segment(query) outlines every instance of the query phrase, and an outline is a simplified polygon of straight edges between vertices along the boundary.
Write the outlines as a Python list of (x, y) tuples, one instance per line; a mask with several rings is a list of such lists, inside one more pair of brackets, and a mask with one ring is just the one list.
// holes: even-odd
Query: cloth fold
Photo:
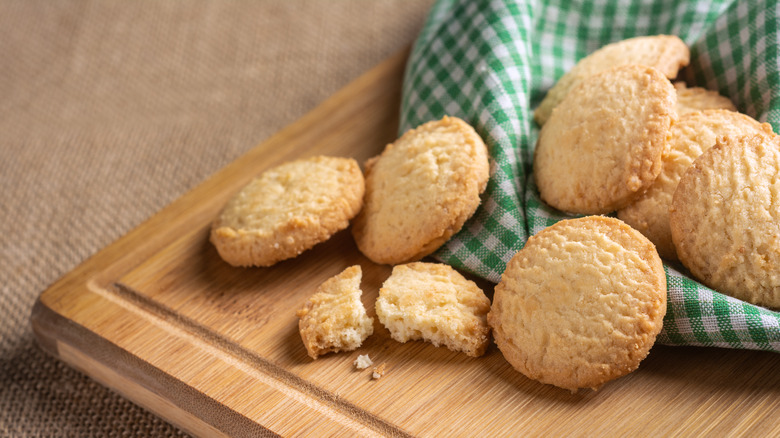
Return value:
[[(775, 0), (738, 1), (668, 0), (624, 1), (439, 0), (435, 3), (410, 55), (403, 87), (400, 132), (446, 115), (461, 117), (473, 125), (486, 142), (491, 156), (491, 177), (480, 207), (459, 233), (433, 255), (436, 259), (493, 282), (498, 282), (508, 262), (532, 234), (568, 216), (542, 203), (531, 176), (533, 151), (539, 129), (533, 121), (533, 111), (555, 81), (584, 56), (609, 43), (640, 35), (672, 34), (681, 37), (691, 48), (691, 63), (680, 75), (687, 83), (718, 91), (732, 99), (740, 111), (771, 125), (776, 133), (780, 127), (780, 4)], [(665, 344), (707, 346), (780, 351), (780, 313), (734, 299), (707, 288), (674, 267), (665, 264), (668, 286), (668, 309), (658, 342)]]

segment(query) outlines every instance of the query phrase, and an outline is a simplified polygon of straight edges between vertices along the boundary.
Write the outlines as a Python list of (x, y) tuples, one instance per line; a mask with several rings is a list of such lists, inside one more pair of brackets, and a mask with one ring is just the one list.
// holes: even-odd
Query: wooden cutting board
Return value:
[[(315, 361), (308, 357), (297, 332), (296, 311), (321, 282), (350, 265), (360, 264), (364, 272), (364, 303), (373, 317), (373, 303), (391, 268), (373, 264), (358, 252), (347, 230), (298, 257), (270, 268), (240, 269), (224, 264), (207, 240), (209, 223), (229, 197), (265, 168), (295, 158), (320, 154), (354, 157), (360, 162), (380, 152), (396, 136), (403, 69), (408, 52), (403, 52), (368, 72), (298, 121), (254, 149), (90, 259), (43, 292), (32, 311), (32, 325), (40, 345), (51, 354), (192, 434), (204, 436), (252, 436), (277, 434), (287, 436), (513, 436), (607, 435), (636, 436), (682, 434), (767, 436), (780, 434), (780, 355), (764, 352), (656, 346), (638, 370), (595, 391), (570, 392), (529, 380), (511, 368), (494, 345), (479, 359), (421, 342), (396, 343), (377, 321), (374, 335), (356, 352), (325, 355)], [(368, 354), (376, 364), (386, 364), (386, 374), (376, 381), (369, 370), (356, 370), (353, 363), (358, 354)], [(492, 284), (482, 284), (492, 298)]]

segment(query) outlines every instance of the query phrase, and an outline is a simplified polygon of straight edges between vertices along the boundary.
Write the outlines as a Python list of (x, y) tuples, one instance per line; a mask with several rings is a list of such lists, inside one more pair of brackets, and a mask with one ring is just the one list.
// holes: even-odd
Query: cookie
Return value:
[(670, 260), (678, 260), (672, 239), (669, 221), (669, 210), (676, 187), (682, 175), (698, 156), (713, 145), (718, 137), (726, 135), (773, 135), (769, 124), (763, 124), (746, 115), (727, 110), (705, 110), (684, 114), (672, 127), (668, 147), (662, 156), (662, 171), (651, 186), (635, 201), (617, 212), (618, 217), (643, 234), (653, 242), (662, 258)]
[(358, 264), (347, 268), (339, 274), (323, 282), (297, 313), (299, 320), (299, 329), (300, 335), (310, 357), (315, 359), (324, 354), (330, 352), (351, 351), (360, 347), (365, 339), (373, 333), (373, 318), (369, 317), (361, 301), (362, 292), (360, 288), (360, 282), (362, 278), (362, 270)]
[(373, 365), (373, 361), (370, 359), (369, 355), (365, 354), (366, 355), (358, 355), (358, 356), (353, 363), (356, 369), (361, 370), (365, 369)]
[(545, 124), (551, 115), (553, 110), (565, 98), (567, 94), (586, 78), (592, 75), (617, 66), (636, 64), (655, 68), (668, 78), (675, 78), (679, 70), (689, 63), (690, 53), (688, 47), (678, 36), (665, 35), (635, 37), (606, 45), (578, 61), (572, 69), (561, 77), (548, 92), (534, 114), (534, 119), (541, 127)]
[(632, 372), (647, 355), (661, 329), (666, 309), (666, 279), (661, 260), (650, 242), (637, 231), (615, 218), (595, 216), (560, 221), (529, 238), (524, 248), (513, 256), (495, 290), (494, 299), (488, 318), (497, 345), (508, 362), (517, 370), (531, 379), (574, 391), (580, 388), (598, 388), (607, 382)]
[(480, 194), (485, 190), (489, 175), (487, 147), (471, 126), (457, 118), (445, 116), (442, 120), (429, 122), (407, 132), (396, 141), (385, 148), (381, 155), (368, 161), (365, 166), (366, 188), (364, 207), (354, 221), (352, 233), (360, 251), (374, 262), (382, 264), (398, 264), (418, 260), (436, 250), (461, 228), (467, 219), (472, 216), (480, 203)]
[(780, 309), (780, 177), (780, 141), (777, 136), (758, 135), (750, 137), (721, 137), (713, 147), (701, 154), (683, 175), (674, 194), (670, 211), (670, 222), (672, 237), (679, 259), (700, 282), (720, 292), (754, 304)]
[(543, 201), (562, 211), (583, 214), (603, 214), (622, 208), (630, 203), (652, 184), (661, 169), (661, 157), (672, 122), (676, 117), (674, 88), (665, 76), (654, 68), (635, 65), (617, 67), (588, 77), (567, 95), (541, 130), (534, 155), (533, 171), (536, 183)]
[(677, 93), (677, 111), (680, 116), (686, 113), (711, 109), (722, 109), (732, 111), (737, 111), (733, 102), (728, 98), (719, 94), (718, 92), (699, 87), (688, 87), (684, 82), (675, 82), (674, 86)]
[(270, 266), (282, 260), (291, 258), (325, 240), (338, 231), (347, 228), (349, 222), (361, 209), (365, 187), (363, 175), (357, 162), (350, 158), (317, 156), (288, 162), (267, 170), (237, 193), (227, 204), (212, 224), (210, 239), (224, 260), (234, 266)]
[(489, 328), (485, 319), (490, 307), (490, 301), (475, 283), (465, 278), (450, 266), (436, 263), (413, 262), (408, 264), (394, 266), (390, 276), (382, 285), (375, 306), (378, 319), (390, 332), (393, 339), (402, 343), (412, 340), (425, 340), (437, 346), (443, 345), (453, 351), (463, 352), (470, 356), (477, 357), (483, 355), (489, 343)]

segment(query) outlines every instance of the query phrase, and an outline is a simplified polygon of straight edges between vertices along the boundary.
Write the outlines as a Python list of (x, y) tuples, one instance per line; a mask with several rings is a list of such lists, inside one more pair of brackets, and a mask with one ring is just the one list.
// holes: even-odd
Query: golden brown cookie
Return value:
[(720, 292), (754, 304), (775, 308), (780, 307), (780, 141), (777, 136), (758, 135), (750, 137), (721, 137), (713, 147), (701, 154), (682, 176), (674, 195), (670, 212), (670, 221), (672, 236), (680, 261), (704, 284)]
[(629, 204), (651, 185), (661, 169), (661, 157), (672, 122), (676, 117), (674, 87), (657, 69), (635, 65), (614, 68), (587, 78), (568, 94), (541, 130), (534, 155), (533, 171), (536, 183), (543, 201), (562, 211), (583, 214), (599, 214), (611, 212)]
[(210, 239), (223, 259), (234, 266), (270, 266), (282, 260), (294, 257), (317, 244), (326, 240), (337, 231), (347, 228), (349, 222), (360, 210), (365, 189), (363, 175), (356, 161), (350, 158), (317, 156), (288, 162), (267, 170), (237, 193), (226, 205), (212, 225)]
[(339, 274), (323, 282), (297, 313), (299, 320), (299, 329), (300, 335), (310, 357), (314, 359), (328, 352), (351, 351), (361, 346), (363, 341), (373, 333), (373, 318), (368, 317), (365, 309), (361, 301), (362, 292), (360, 286), (362, 271), (358, 264), (347, 268)]
[(718, 92), (699, 87), (688, 87), (684, 82), (675, 82), (674, 86), (677, 93), (677, 109), (679, 116), (689, 112), (706, 110), (711, 109), (722, 109), (732, 111), (737, 111), (733, 102), (728, 98), (719, 94)]
[(599, 216), (581, 218), (561, 221), (537, 233), (510, 261), (495, 290), (494, 299), (488, 318), (497, 345), (509, 363), (528, 378), (574, 391), (580, 388), (598, 388), (605, 383), (635, 370), (648, 353), (661, 329), (666, 309), (666, 279), (662, 263), (653, 246), (643, 235), (617, 219)]
[(706, 110), (686, 113), (672, 127), (668, 147), (662, 156), (662, 171), (651, 186), (635, 201), (617, 212), (618, 217), (650, 239), (655, 244), (660, 256), (671, 261), (677, 259), (669, 224), (669, 211), (674, 193), (680, 178), (687, 169), (700, 154), (714, 145), (717, 138), (726, 135), (773, 135), (769, 123), (760, 123), (746, 115), (726, 110)]
[(365, 163), (366, 191), (363, 209), (354, 222), (352, 232), (360, 251), (374, 262), (384, 264), (397, 264), (420, 259), (436, 250), (461, 228), (465, 222), (476, 211), (489, 177), (488, 149), (473, 128), (460, 119), (446, 116), (442, 120), (429, 122), (407, 132), (395, 142), (387, 146), (381, 154)]
[(674, 78), (682, 67), (688, 65), (690, 56), (689, 50), (685, 43), (677, 36), (665, 35), (635, 37), (606, 45), (577, 62), (573, 68), (561, 77), (549, 91), (533, 115), (535, 120), (541, 127), (547, 122), (552, 112), (571, 90), (587, 77), (614, 67), (633, 64), (642, 65), (655, 68), (668, 78)]
[(472, 281), (468, 280), (448, 265), (433, 263), (414, 262), (408, 264), (395, 266), (390, 277), (384, 282), (375, 306), (379, 321), (390, 331), (392, 338), (399, 342), (421, 339), (432, 343), (436, 346), (444, 345), (451, 350), (465, 353), (476, 358), (484, 353), (489, 343), (489, 328), (485, 319), (490, 307), (490, 302), (481, 289)]

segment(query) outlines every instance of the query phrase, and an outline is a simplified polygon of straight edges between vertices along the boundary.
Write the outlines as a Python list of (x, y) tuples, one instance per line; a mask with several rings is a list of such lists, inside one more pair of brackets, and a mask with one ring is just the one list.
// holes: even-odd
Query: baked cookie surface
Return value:
[(661, 157), (672, 122), (676, 117), (675, 103), (676, 95), (672, 84), (656, 69), (635, 65), (614, 68), (587, 78), (568, 94), (541, 129), (534, 154), (533, 170), (536, 183), (543, 201), (560, 210), (571, 213), (590, 214), (608, 213), (623, 207), (631, 202), (650, 186), (661, 170)]
[(661, 257), (670, 260), (678, 260), (672, 239), (669, 221), (669, 210), (675, 190), (683, 174), (700, 154), (714, 145), (718, 137), (726, 135), (773, 135), (770, 124), (761, 123), (746, 115), (727, 110), (705, 110), (683, 114), (672, 127), (668, 145), (662, 156), (662, 170), (651, 186), (636, 200), (617, 212), (618, 217), (643, 234), (654, 243)]
[(736, 107), (730, 99), (720, 94), (716, 91), (710, 90), (700, 87), (687, 87), (686, 83), (679, 82), (675, 82), (674, 86), (677, 93), (677, 110), (679, 115), (691, 112), (714, 109), (720, 109), (732, 111), (737, 111)]
[(351, 351), (361, 346), (363, 341), (373, 333), (373, 318), (369, 317), (361, 301), (362, 292), (360, 288), (360, 282), (362, 278), (362, 270), (358, 264), (347, 268), (337, 275), (323, 282), (297, 313), (299, 320), (299, 333), (310, 357), (314, 359), (328, 352)]
[(222, 211), (212, 224), (210, 239), (224, 260), (233, 266), (270, 266), (282, 260), (294, 257), (317, 244), (326, 240), (337, 231), (347, 228), (350, 219), (358, 213), (361, 207), (365, 188), (363, 175), (357, 162), (350, 158), (317, 156), (288, 162), (267, 170), (243, 188), (229, 200)]
[(379, 320), (390, 332), (393, 339), (401, 343), (413, 340), (424, 340), (432, 343), (436, 346), (444, 345), (451, 350), (465, 353), (470, 356), (477, 357), (483, 355), (490, 341), (486, 316), (490, 308), (490, 301), (475, 283), (467, 279), (447, 264), (414, 262), (408, 264), (395, 266), (390, 277), (384, 282), (375, 306)]
[(690, 53), (688, 47), (679, 37), (670, 35), (657, 35), (631, 38), (606, 45), (580, 60), (567, 73), (563, 75), (549, 91), (534, 113), (534, 119), (541, 127), (545, 124), (553, 111), (573, 88), (586, 78), (592, 75), (617, 66), (636, 64), (655, 68), (668, 78), (673, 78), (677, 76), (678, 71), (689, 63)]
[(457, 118), (445, 116), (442, 120), (429, 122), (407, 132), (392, 144), (388, 145), (380, 155), (369, 160), (365, 165), (366, 187), (364, 207), (353, 223), (352, 232), (359, 250), (374, 262), (382, 264), (397, 264), (418, 260), (436, 250), (461, 228), (467, 219), (473, 215), (480, 203), (480, 194), (485, 190), (489, 175), (487, 147), (471, 126)]
[(488, 318), (497, 345), (509, 363), (528, 378), (574, 391), (580, 388), (597, 388), (609, 381), (635, 370), (648, 353), (661, 329), (666, 309), (666, 279), (662, 263), (653, 246), (643, 235), (617, 219), (599, 216), (560, 221), (532, 236), (525, 245), (510, 261), (495, 291), (493, 302)]
[(671, 232), (679, 259), (701, 282), (717, 291), (754, 304), (775, 308), (780, 308), (780, 141), (777, 136), (758, 135), (751, 137), (721, 137), (715, 145), (698, 157), (682, 177), (673, 197), (670, 213)]

